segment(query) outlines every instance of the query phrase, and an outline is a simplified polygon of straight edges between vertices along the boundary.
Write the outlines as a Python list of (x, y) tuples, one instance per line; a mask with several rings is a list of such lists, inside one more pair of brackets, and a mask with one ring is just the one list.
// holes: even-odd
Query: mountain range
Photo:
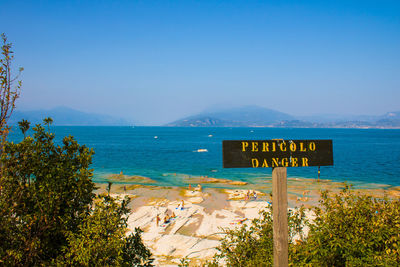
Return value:
[(245, 106), (210, 112), (204, 112), (175, 121), (167, 124), (166, 126), (195, 127), (273, 127), (308, 128), (400, 128), (400, 111), (387, 113), (379, 116), (369, 115), (338, 115), (332, 114), (309, 116), (296, 116), (274, 110), (256, 106)]
[(10, 118), (9, 122), (12, 126), (16, 124), (23, 119), (25, 119), (31, 122), (31, 125), (34, 125), (38, 123), (42, 123), (44, 118), (49, 117), (53, 119), (54, 125), (73, 126), (116, 126), (131, 125), (133, 124), (124, 119), (106, 115), (91, 113), (82, 112), (77, 110), (66, 107), (57, 107), (52, 109), (46, 110), (41, 110), (21, 111), (17, 110), (13, 112)]
[[(241, 107), (220, 109), (212, 109), (187, 117), (183, 118), (167, 124), (164, 126), (191, 127), (276, 127), (299, 128), (400, 128), (400, 111), (387, 113), (382, 115), (347, 115), (325, 114), (309, 116), (300, 116), (292, 115), (275, 110), (257, 106), (245, 106)], [(75, 126), (129, 126), (135, 123), (122, 118), (99, 114), (83, 112), (66, 107), (57, 107), (49, 110), (14, 111), (9, 121), (11, 125), (16, 124), (23, 119), (30, 121), (33, 125), (42, 122), (44, 118), (50, 117), (54, 120), (54, 125)]]
[(291, 115), (274, 110), (255, 106), (246, 106), (242, 107), (238, 107), (211, 112), (205, 112), (184, 118), (168, 124), (166, 126), (216, 126), (239, 127), (269, 125), (281, 121), (289, 121), (295, 119)]

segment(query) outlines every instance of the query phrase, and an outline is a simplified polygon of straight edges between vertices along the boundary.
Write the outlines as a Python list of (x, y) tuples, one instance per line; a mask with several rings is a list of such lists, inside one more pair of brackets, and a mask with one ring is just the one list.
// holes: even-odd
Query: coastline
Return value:
[[(251, 182), (234, 180), (226, 178), (218, 178), (206, 176), (199, 176), (184, 174), (164, 174), (167, 176), (171, 176), (177, 180), (171, 185), (165, 185), (165, 182), (159, 182), (151, 178), (138, 175), (126, 175), (121, 172), (120, 174), (110, 174), (101, 182), (95, 180), (95, 183), (102, 185), (112, 182), (114, 186), (147, 186), (161, 188), (182, 188), (195, 187), (199, 185), (206, 189), (233, 190), (255, 190), (260, 192), (260, 194), (269, 196), (272, 192), (272, 177), (267, 176), (254, 178)], [(317, 180), (313, 178), (293, 177), (288, 176), (287, 180), (288, 200), (289, 207), (294, 207), (301, 203), (312, 206), (318, 203), (319, 197), (321, 190), (327, 190), (336, 193), (343, 189), (346, 185), (350, 185), (353, 191), (363, 193), (368, 193), (375, 197), (382, 197), (386, 195), (390, 197), (400, 197), (400, 186), (394, 185), (354, 181), (346, 181), (346, 182), (324, 179)], [(266, 200), (270, 201), (270, 197)]]

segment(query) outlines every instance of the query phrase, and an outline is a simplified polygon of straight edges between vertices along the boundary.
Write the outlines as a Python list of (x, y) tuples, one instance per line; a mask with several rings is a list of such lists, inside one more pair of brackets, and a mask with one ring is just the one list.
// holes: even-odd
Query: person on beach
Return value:
[(257, 200), (257, 194), (254, 190), (253, 193), (254, 200)]
[(164, 223), (168, 223), (169, 221), (169, 217), (167, 214), (164, 218)]
[(246, 200), (250, 200), (250, 191), (248, 190), (246, 194)]
[(198, 185), (198, 191), (201, 192), (202, 192), (202, 187), (199, 183)]
[(176, 216), (174, 212), (172, 212), (172, 214), (171, 218), (175, 218)]
[(184, 209), (184, 200), (182, 200), (182, 202), (178, 204), (178, 206), (176, 208), (178, 211), (179, 209), (182, 210)]
[(191, 184), (189, 184), (188, 189), (190, 192), (192, 189)]
[(156, 226), (159, 226), (160, 218), (158, 214), (157, 213), (156, 220)]

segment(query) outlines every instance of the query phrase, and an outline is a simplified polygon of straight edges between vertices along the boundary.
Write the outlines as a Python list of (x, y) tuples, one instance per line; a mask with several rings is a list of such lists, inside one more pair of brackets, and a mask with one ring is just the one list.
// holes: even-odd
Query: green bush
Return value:
[[(211, 266), (219, 266), (222, 262), (228, 266), (272, 266), (273, 262), (273, 221), (272, 212), (268, 209), (260, 212), (260, 218), (252, 220), (251, 224), (248, 227), (244, 225), (237, 229), (229, 230), (224, 231), (226, 235), (218, 248), (219, 252), (214, 258), (213, 262), (208, 264)], [(301, 207), (288, 213), (289, 237), (296, 237), (300, 240), (304, 239), (303, 226), (305, 222), (305, 209)], [(295, 244), (291, 241), (288, 245), (292, 248)], [(294, 251), (295, 250), (289, 248), (289, 252)]]
[(127, 217), (126, 215), (129, 211), (126, 207), (129, 202), (126, 198), (120, 203), (108, 196), (103, 197), (96, 200), (91, 215), (86, 217), (82, 224), (79, 225), (79, 231), (67, 233), (68, 244), (63, 249), (63, 254), (57, 260), (57, 265), (78, 266), (151, 266), (152, 261), (150, 252), (143, 244), (140, 236), (141, 230), (137, 227), (134, 234), (125, 237)]
[(386, 197), (381, 199), (353, 192), (347, 187), (340, 193), (329, 196), (328, 192), (323, 192), (321, 196), (320, 206), (313, 208), (316, 217), (313, 223), (310, 223), (310, 230), (306, 242), (301, 243), (297, 248), (297, 252), (293, 258), (293, 262), (303, 265), (338, 266), (398, 266), (400, 262), (400, 203), (399, 199), (390, 199)]
[[(289, 233), (289, 265), (294, 266), (399, 266), (400, 260), (400, 199), (390, 199), (386, 197), (382, 199), (356, 193), (347, 186), (339, 194), (331, 194), (327, 191), (321, 193), (320, 205), (311, 209), (316, 218), (309, 222), (305, 217), (305, 211), (302, 207), (288, 213)], [(229, 266), (273, 266), (273, 244), (272, 211), (263, 211), (259, 219), (254, 219), (249, 227), (243, 226), (239, 229), (226, 231), (226, 235), (218, 248), (219, 252), (214, 258), (213, 262), (207, 265), (214, 266), (223, 263)], [(304, 236), (303, 230), (309, 228), (308, 235)]]
[[(79, 145), (75, 139), (70, 136), (63, 139), (60, 145), (54, 144), (54, 135), (39, 125), (33, 128), (34, 132), (33, 137), (25, 136), (30, 124), (25, 121), (20, 123), (20, 127), (25, 137), (20, 143), (4, 142), (0, 163), (0, 265), (15, 266), (33, 266), (54, 264), (65, 265), (111, 265), (133, 265), (138, 262), (151, 264), (150, 253), (141, 241), (139, 230), (133, 235), (126, 237), (127, 199), (119, 203), (110, 198), (95, 201), (95, 196), (93, 192), (95, 186), (92, 180), (92, 172), (89, 168), (94, 151), (83, 145)], [(51, 119), (46, 119), (48, 127), (51, 123)]]

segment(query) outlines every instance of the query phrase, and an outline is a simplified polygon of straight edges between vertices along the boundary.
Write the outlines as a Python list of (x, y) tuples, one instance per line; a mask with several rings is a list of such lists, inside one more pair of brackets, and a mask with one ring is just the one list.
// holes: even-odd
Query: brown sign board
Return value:
[(324, 166), (333, 165), (333, 157), (332, 140), (286, 140), (276, 139), (272, 140), (223, 140), (223, 168), (247, 168), (290, 167)]

